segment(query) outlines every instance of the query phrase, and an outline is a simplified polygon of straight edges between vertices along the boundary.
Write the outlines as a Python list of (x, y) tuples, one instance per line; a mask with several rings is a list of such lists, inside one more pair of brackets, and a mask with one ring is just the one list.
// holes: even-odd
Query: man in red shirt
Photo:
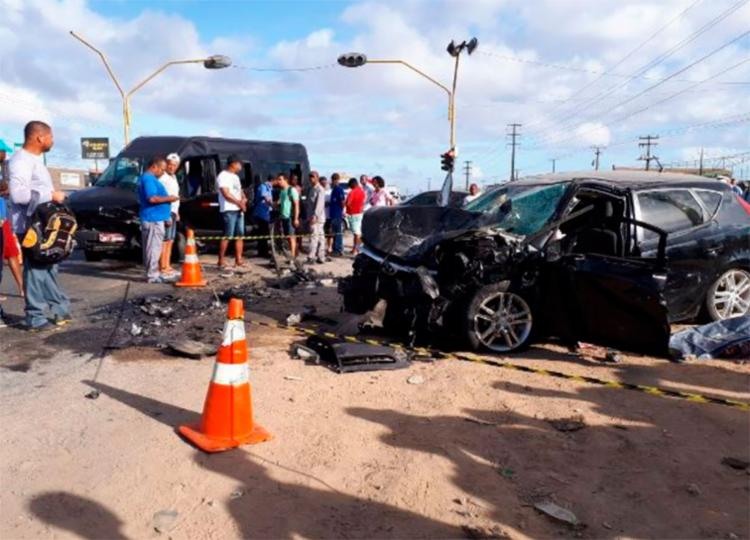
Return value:
[(347, 225), (352, 232), (354, 237), (352, 255), (356, 255), (359, 251), (359, 247), (361, 240), (362, 221), (366, 199), (365, 191), (359, 185), (355, 178), (351, 178), (348, 183), (350, 190), (345, 201), (345, 208)]

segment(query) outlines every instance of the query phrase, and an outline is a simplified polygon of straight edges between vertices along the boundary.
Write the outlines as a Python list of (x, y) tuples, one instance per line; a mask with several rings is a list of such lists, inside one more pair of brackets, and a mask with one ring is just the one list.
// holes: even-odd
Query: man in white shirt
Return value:
[(479, 187), (476, 183), (472, 183), (469, 189), (469, 194), (465, 197), (463, 202), (463, 206), (465, 206), (476, 199), (481, 195), (481, 191)]
[[(179, 210), (180, 202), (179, 199), (170, 204), (170, 220), (165, 223), (165, 232), (160, 261), (160, 272), (167, 276), (177, 273), (171, 266), (171, 257), (172, 249), (177, 229), (177, 221), (179, 221)], [(160, 183), (164, 186), (169, 196), (176, 197), (180, 197), (180, 189), (178, 181), (176, 177), (176, 173), (180, 165), (180, 158), (178, 154), (174, 153), (170, 153), (166, 159), (166, 168), (164, 173), (159, 179)]]
[(242, 261), (243, 247), (243, 242), (242, 238), (245, 234), (244, 215), (247, 209), (247, 199), (243, 191), (240, 179), (238, 175), (243, 165), (241, 159), (235, 155), (231, 155), (227, 160), (227, 166), (217, 177), (218, 195), (221, 215), (224, 225), (224, 238), (220, 241), (218, 261), (219, 268), (225, 267), (224, 259), (230, 238), (235, 238), (235, 266), (239, 268), (244, 266)]
[[(51, 126), (39, 121), (31, 121), (24, 127), (24, 143), (22, 149), (14, 153), (9, 164), (10, 213), (14, 231), (20, 238), (24, 237), (29, 224), (29, 219), (39, 204), (53, 201), (61, 204), (65, 198), (64, 193), (55, 190), (49, 172), (44, 164), (42, 155), (53, 147), (54, 138)], [(43, 264), (24, 258), (24, 283), (26, 324), (28, 329), (34, 331), (49, 329), (53, 327), (45, 313), (47, 309), (52, 313), (54, 325), (61, 326), (70, 321), (70, 301), (61, 289), (57, 280), (57, 264)]]

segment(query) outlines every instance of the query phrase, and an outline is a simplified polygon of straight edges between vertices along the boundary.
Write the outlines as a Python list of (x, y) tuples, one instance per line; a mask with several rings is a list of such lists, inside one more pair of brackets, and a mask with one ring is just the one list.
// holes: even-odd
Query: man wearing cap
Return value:
[(171, 204), (180, 198), (168, 194), (166, 189), (159, 179), (163, 174), (166, 168), (166, 160), (163, 155), (153, 157), (147, 162), (146, 169), (139, 179), (137, 192), (140, 206), (140, 219), (141, 225), (143, 258), (146, 269), (148, 283), (163, 283), (173, 281), (177, 275), (162, 274), (159, 267), (165, 235), (165, 224), (170, 218)]
[(178, 181), (175, 175), (180, 165), (180, 158), (178, 154), (174, 153), (170, 153), (167, 157), (165, 172), (158, 178), (166, 190), (168, 195), (178, 198), (170, 204), (170, 219), (165, 222), (165, 232), (160, 261), (160, 269), (162, 274), (167, 276), (176, 274), (175, 270), (171, 267), (171, 255), (179, 218), (180, 194), (180, 189)]
[(219, 268), (226, 266), (224, 260), (230, 237), (235, 239), (235, 265), (239, 268), (244, 266), (242, 261), (243, 247), (243, 237), (245, 233), (244, 214), (247, 209), (247, 199), (243, 191), (240, 179), (238, 175), (242, 169), (242, 161), (237, 155), (229, 155), (226, 167), (217, 177), (217, 185), (219, 189), (219, 197), (220, 211), (224, 225), (224, 238), (220, 241), (218, 261)]

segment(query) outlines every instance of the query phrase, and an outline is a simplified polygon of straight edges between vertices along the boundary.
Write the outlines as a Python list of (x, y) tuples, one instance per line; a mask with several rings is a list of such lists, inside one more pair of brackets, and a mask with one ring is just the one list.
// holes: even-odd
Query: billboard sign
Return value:
[(109, 138), (81, 138), (81, 143), (82, 159), (109, 159)]

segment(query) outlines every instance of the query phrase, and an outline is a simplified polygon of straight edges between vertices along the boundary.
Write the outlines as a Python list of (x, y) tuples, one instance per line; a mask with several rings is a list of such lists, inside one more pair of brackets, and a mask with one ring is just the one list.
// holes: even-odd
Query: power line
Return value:
[(232, 65), (233, 68), (257, 72), (301, 72), (316, 71), (338, 67), (336, 63), (331, 64), (328, 64), (313, 66), (294, 68), (271, 68), (257, 67), (238, 65)]
[[(618, 123), (624, 120), (632, 117), (683, 94), (691, 89), (720, 76), (750, 61), (749, 57), (737, 63), (710, 76), (705, 79), (668, 96), (662, 99), (652, 103), (640, 109), (619, 116), (611, 120), (610, 123)], [(583, 131), (556, 143), (560, 144), (581, 137), (594, 131), (599, 127)], [(750, 34), (750, 31), (743, 33), (743, 37)], [(533, 147), (533, 149), (541, 148), (545, 145)], [(707, 56), (702, 58), (707, 58)]]
[[(696, 0), (688, 6), (664, 25), (660, 27), (644, 41), (603, 72), (599, 74), (600, 76), (589, 82), (570, 95), (572, 96), (579, 95), (598, 82), (605, 76), (612, 74), (613, 70), (621, 65), (670, 26), (678, 20), (682, 18), (685, 14), (703, 0)], [(556, 107), (552, 112), (559, 107)]]
[[(642, 75), (671, 56), (676, 52), (691, 43), (696, 39), (732, 14), (746, 4), (749, 0), (741, 0), (736, 3), (674, 46), (645, 65), (632, 74), (631, 78), (619, 84), (613, 86), (596, 96), (592, 98), (579, 107), (573, 108), (563, 117), (554, 121), (560, 124), (576, 116), (582, 111), (599, 102), (621, 88), (625, 86), (632, 80)], [(671, 79), (683, 72), (685, 68), (660, 81), (659, 84), (652, 86), (648, 91)], [(718, 49), (720, 49), (737, 41), (733, 40)], [(695, 64), (706, 59), (702, 58), (687, 68)], [(710, 56), (719, 51), (717, 50), (707, 56)], [(735, 39), (741, 39), (746, 33)], [(612, 111), (612, 106), (607, 108)]]

